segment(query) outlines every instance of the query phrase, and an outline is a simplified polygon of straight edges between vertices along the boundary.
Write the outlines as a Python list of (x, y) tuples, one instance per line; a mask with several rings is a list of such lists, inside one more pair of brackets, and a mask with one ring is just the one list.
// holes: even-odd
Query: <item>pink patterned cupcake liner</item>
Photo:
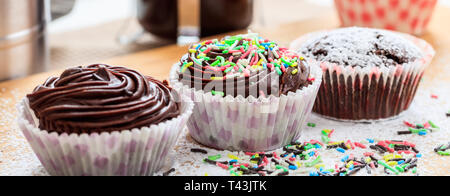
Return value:
[(430, 20), (436, 4), (438, 0), (335, 0), (335, 4), (343, 27), (357, 26), (377, 28), (400, 31), (403, 32), (416, 35), (421, 35), (426, 28)]
[(165, 163), (168, 154), (175, 144), (180, 134), (185, 126), (194, 106), (191, 100), (187, 97), (183, 97), (181, 104), (181, 114), (176, 118), (154, 125), (138, 129), (126, 130), (118, 132), (95, 134), (64, 134), (51, 133), (39, 129), (34, 118), (34, 114), (28, 106), (28, 100), (24, 99), (18, 106), (19, 115), (18, 122), (20, 128), (39, 160), (50, 175), (63, 176), (144, 176), (151, 175), (162, 167)]
[[(354, 67), (335, 64), (327, 62), (321, 62), (320, 65), (323, 71), (323, 81), (320, 88), (313, 111), (325, 117), (342, 120), (361, 121), (379, 120), (393, 117), (408, 109), (414, 97), (425, 70), (431, 62), (435, 54), (432, 46), (425, 41), (409, 35), (408, 34), (398, 33), (416, 45), (424, 55), (424, 57), (408, 64), (393, 66), (371, 66), (362, 68), (358, 66)], [(291, 49), (296, 51), (300, 49), (305, 41), (316, 36), (322, 35), (327, 32), (318, 32), (308, 34), (294, 41), (291, 45)]]
[(316, 79), (311, 85), (288, 95), (283, 95), (276, 97), (272, 95), (266, 98), (256, 98), (252, 96), (245, 98), (241, 96), (234, 97), (230, 96), (222, 97), (196, 90), (185, 85), (178, 81), (178, 76), (177, 71), (180, 64), (175, 64), (171, 71), (170, 78), (171, 84), (180, 94), (189, 96), (194, 100), (195, 104), (194, 111), (187, 124), (191, 137), (201, 144), (214, 148), (236, 151), (264, 151), (273, 150), (284, 146), (299, 138), (306, 119), (309, 115), (312, 109), (322, 78), (322, 73), (317, 62), (313, 61), (308, 61), (311, 68), (311, 75)]

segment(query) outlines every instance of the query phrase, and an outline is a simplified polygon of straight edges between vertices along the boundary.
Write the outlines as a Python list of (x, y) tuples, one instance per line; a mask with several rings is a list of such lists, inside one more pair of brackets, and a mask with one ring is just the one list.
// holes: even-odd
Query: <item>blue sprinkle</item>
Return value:
[(420, 136), (424, 136), (427, 135), (427, 132), (425, 131), (421, 131), (418, 133)]
[(373, 139), (369, 139), (369, 138), (366, 140), (370, 143), (374, 143), (375, 141)]
[(324, 174), (330, 174), (332, 172), (326, 171), (321, 172)]
[(336, 150), (342, 153), (343, 153), (347, 152), (342, 148), (338, 147)]
[(230, 160), (229, 163), (237, 163), (238, 161), (234, 159), (232, 160)]
[(354, 169), (354, 165), (352, 165), (354, 164), (350, 165), (349, 170), (353, 170)]
[(341, 159), (342, 162), (346, 162), (349, 158), (349, 155), (347, 155)]
[(264, 62), (263, 67), (265, 69), (267, 69), (267, 66)]
[(423, 156), (421, 155), (423, 154), (420, 153), (416, 154), (416, 156), (417, 158), (421, 158)]
[(290, 165), (289, 168), (291, 170), (297, 170), (298, 167), (294, 165)]
[(321, 145), (317, 144), (315, 144), (315, 148), (317, 149), (321, 149), (322, 148)]
[(285, 63), (283, 63), (284, 67), (287, 68), (290, 66)]
[(313, 151), (312, 150), (309, 154), (311, 157), (315, 155), (315, 152)]
[(309, 175), (312, 176), (319, 176), (319, 174), (317, 172), (311, 171)]
[(345, 174), (343, 173), (338, 174), (341, 176), (345, 176)]
[(404, 163), (406, 161), (401, 160), (399, 161), (398, 162), (399, 166), (400, 165)]
[(197, 50), (203, 45), (199, 44), (198, 45), (196, 49)]

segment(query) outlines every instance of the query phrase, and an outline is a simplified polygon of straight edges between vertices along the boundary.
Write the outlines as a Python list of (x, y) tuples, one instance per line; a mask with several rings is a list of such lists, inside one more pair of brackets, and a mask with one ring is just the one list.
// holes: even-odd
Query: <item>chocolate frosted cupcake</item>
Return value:
[(172, 91), (166, 82), (161, 82), (124, 67), (114, 67), (106, 65), (89, 65), (91, 66), (71, 68), (65, 71), (58, 77), (51, 77), (43, 84), (36, 87), (19, 106), (19, 124), (23, 132), (42, 164), (51, 175), (150, 175), (162, 166), (169, 151), (174, 144), (192, 111), (193, 105), (188, 98), (183, 98), (181, 102), (177, 93)]
[(305, 36), (294, 42), (291, 48), (296, 49), (307, 57), (320, 61), (324, 73), (323, 80), (313, 111), (325, 116), (337, 119), (362, 121), (382, 119), (395, 116), (409, 108), (425, 69), (430, 63), (434, 55), (432, 47), (424, 41), (408, 35), (382, 30), (354, 27), (334, 30), (334, 31), (314, 33)]
[(275, 43), (260, 37), (256, 34), (247, 34), (227, 37), (222, 40), (211, 40), (191, 46), (189, 50), (173, 68), (171, 72), (171, 84), (183, 94), (191, 96), (195, 100), (196, 104), (193, 114), (188, 123), (191, 136), (197, 141), (205, 145), (220, 149), (252, 151), (272, 150), (283, 146), (298, 138), (305, 120), (310, 112), (320, 84), (321, 73), (314, 61), (308, 61), (296, 53), (280, 47)]

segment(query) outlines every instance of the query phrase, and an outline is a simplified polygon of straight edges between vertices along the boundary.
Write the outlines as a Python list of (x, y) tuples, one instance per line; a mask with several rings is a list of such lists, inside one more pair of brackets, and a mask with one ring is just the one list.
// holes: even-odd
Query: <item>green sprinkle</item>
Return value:
[(413, 167), (412, 173), (415, 174), (417, 173), (417, 167), (415, 167), (414, 169)]
[(214, 62), (209, 66), (217, 66), (220, 62), (220, 60), (217, 60)]
[(399, 171), (398, 171), (394, 168), (390, 166), (385, 162), (381, 160), (379, 160), (378, 163), (382, 165), (386, 168), (392, 171), (396, 174), (398, 175), (399, 173)]
[(233, 71), (233, 66), (232, 66), (228, 68), (223, 72), (226, 73), (227, 73), (231, 71), (232, 69)]
[(285, 172), (289, 170), (288, 169), (280, 165), (276, 165), (276, 169), (278, 170), (279, 169), (283, 169)]
[(281, 58), (281, 60), (282, 62), (287, 64), (287, 65), (291, 66), (293, 64), (291, 62), (287, 61), (283, 58)]
[(450, 152), (448, 151), (438, 151), (438, 154), (442, 156), (450, 156)]
[(398, 165), (396, 165), (395, 168), (396, 170), (401, 172), (404, 173), (405, 171), (403, 168)]
[(411, 131), (413, 133), (417, 134), (421, 131), (419, 129), (409, 128), (408, 127), (409, 131)]
[(312, 167), (316, 165), (321, 162), (321, 156), (319, 155), (316, 159), (311, 162), (305, 163), (305, 166), (308, 167)]
[(208, 160), (209, 159), (213, 161), (217, 160), (221, 158), (221, 156), (219, 153), (218, 155), (208, 156)]
[(224, 54), (228, 54), (230, 52), (227, 50), (223, 50), (222, 53)]
[(428, 123), (433, 127), (431, 128), (435, 128), (440, 129), (440, 127), (439, 127), (431, 121), (428, 121)]
[(312, 123), (307, 123), (307, 126), (312, 127), (316, 127), (316, 124)]
[(224, 92), (216, 91), (213, 90), (211, 91), (212, 95), (216, 96), (214, 95), (219, 95), (223, 97), (225, 95)]
[(282, 72), (279, 67), (275, 67), (275, 69), (278, 74), (278, 75), (282, 75)]
[(325, 135), (322, 135), (321, 137), (322, 141), (326, 144), (328, 144), (330, 141), (329, 137)]

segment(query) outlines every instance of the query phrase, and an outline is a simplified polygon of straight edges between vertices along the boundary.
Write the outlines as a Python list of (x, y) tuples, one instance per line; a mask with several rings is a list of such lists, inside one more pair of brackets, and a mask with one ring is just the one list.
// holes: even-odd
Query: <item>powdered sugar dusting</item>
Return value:
[[(416, 144), (419, 151), (423, 154), (423, 158), (419, 159), (418, 170), (418, 175), (450, 175), (450, 157), (442, 157), (433, 152), (433, 148), (439, 145), (448, 143), (450, 139), (450, 119), (444, 115), (450, 108), (450, 90), (445, 82), (432, 82), (436, 85), (431, 89), (420, 87), (416, 97), (410, 109), (397, 118), (392, 120), (379, 122), (372, 124), (361, 124), (329, 120), (313, 115), (307, 122), (317, 123), (317, 128), (306, 127), (299, 141), (304, 141), (312, 139), (320, 140), (320, 130), (325, 129), (336, 129), (331, 139), (336, 141), (349, 139), (353, 141), (360, 142), (368, 138), (384, 140), (406, 140)], [(16, 113), (15, 108), (6, 107), (21, 100), (20, 94), (14, 90), (10, 93), (14, 95), (12, 99), (0, 97), (0, 124), (8, 130), (0, 130), (0, 175), (48, 175), (36, 157), (16, 125), (15, 118)], [(220, 151), (204, 147), (199, 145), (189, 137), (186, 130), (181, 136), (166, 165), (156, 176), (173, 167), (177, 170), (170, 175), (230, 175), (227, 171), (216, 166), (205, 163), (201, 161), (208, 156), (221, 154), (223, 158), (219, 160), (228, 160), (227, 154), (231, 153), (236, 155), (243, 156), (243, 152), (236, 152)], [(413, 135), (399, 136), (395, 133), (400, 130), (407, 130), (403, 124), (404, 120), (416, 123), (423, 123), (429, 119), (442, 128), (438, 131), (424, 136)], [(345, 155), (334, 150), (320, 150), (326, 168), (332, 168)], [(351, 153), (358, 157), (368, 150), (357, 149), (347, 151), (347, 155)], [(202, 148), (208, 151), (207, 155), (189, 152), (191, 148)], [(372, 173), (372, 175), (385, 175), (381, 168)], [(295, 175), (308, 175), (308, 170), (314, 170), (306, 168), (304, 172)], [(368, 175), (364, 169), (355, 175)], [(430, 98), (432, 93), (438, 95), (438, 99)], [(412, 175), (411, 172), (403, 175)], [(432, 81), (427, 79), (425, 83)]]
[[(420, 88), (414, 101), (410, 109), (403, 113), (398, 117), (394, 119), (386, 121), (382, 121), (371, 124), (344, 122), (329, 120), (313, 114), (308, 121), (318, 124), (316, 128), (306, 127), (299, 141), (308, 141), (312, 139), (321, 141), (321, 130), (326, 129), (336, 129), (331, 139), (334, 141), (349, 140), (353, 142), (358, 142), (367, 143), (367, 138), (378, 140), (405, 140), (416, 144), (418, 149), (423, 156), (418, 162), (418, 171), (417, 175), (450, 175), (450, 157), (443, 157), (436, 154), (433, 150), (437, 145), (450, 143), (450, 118), (446, 117), (446, 113), (450, 108), (450, 89), (446, 88), (444, 84), (437, 86), (432, 91), (440, 96), (438, 100), (430, 97), (431, 91), (426, 89)], [(168, 162), (174, 163), (166, 166), (161, 172), (156, 174), (159, 175), (171, 168), (177, 169), (172, 175), (231, 175), (228, 171), (216, 166), (201, 161), (208, 156), (220, 154), (223, 157), (217, 161), (230, 160), (227, 156), (228, 153), (243, 157), (245, 152), (238, 152), (220, 151), (212, 149), (199, 145), (189, 137), (189, 135), (186, 131), (180, 138), (171, 158)], [(442, 128), (440, 131), (431, 133), (425, 136), (414, 135), (398, 136), (396, 131), (407, 130), (407, 128), (403, 123), (404, 120), (415, 123), (423, 123), (430, 120)], [(363, 152), (373, 152), (372, 150), (355, 148), (355, 150), (348, 150), (345, 155), (335, 150), (320, 150), (321, 156), (326, 169), (333, 168), (336, 163), (341, 164), (340, 159), (346, 155), (352, 154), (356, 157), (363, 157)], [(380, 167), (369, 174), (363, 169), (355, 175), (386, 175), (383, 170), (383, 167)], [(208, 151), (207, 155), (189, 152), (191, 148), (202, 148)], [(314, 171), (314, 168), (305, 168), (294, 175), (309, 175), (309, 171)], [(410, 172), (399, 175), (415, 175)], [(378, 153), (376, 157), (382, 157)], [(283, 152), (280, 148), (278, 151)]]
[(318, 35), (318, 36), (305, 42), (299, 52), (304, 54), (307, 58), (313, 58), (319, 61), (325, 61), (335, 63), (340, 65), (368, 67), (369, 66), (394, 66), (398, 64), (403, 64), (411, 62), (422, 57), (422, 55), (419, 48), (399, 34), (384, 30), (355, 27), (339, 29)]

